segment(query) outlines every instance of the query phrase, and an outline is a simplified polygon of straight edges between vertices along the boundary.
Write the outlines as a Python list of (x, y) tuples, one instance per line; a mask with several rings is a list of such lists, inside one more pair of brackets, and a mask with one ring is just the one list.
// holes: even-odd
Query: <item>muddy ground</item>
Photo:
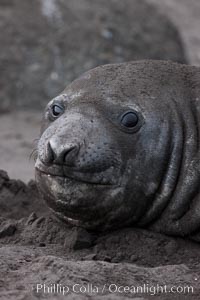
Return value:
[[(169, 237), (142, 229), (127, 228), (111, 232), (99, 234), (65, 224), (55, 218), (50, 212), (38, 195), (34, 180), (27, 185), (20, 181), (10, 180), (5, 172), (0, 171), (0, 195), (1, 199), (0, 208), (1, 212), (0, 225), (0, 261), (1, 265), (0, 290), (0, 299), (16, 300), (21, 299), (128, 299), (175, 299), (199, 299), (200, 291), (200, 250), (200, 244), (186, 239)], [(116, 287), (127, 287), (132, 288), (132, 292), (127, 290), (117, 292)], [(146, 284), (146, 291), (136, 292), (133, 288), (142, 287)], [(57, 284), (57, 292), (54, 293), (49, 289)], [(178, 288), (179, 293), (172, 293), (172, 289)], [(64, 286), (66, 294), (62, 295)]]
[[(1, 111), (0, 120), (0, 168), (6, 170), (11, 178), (20, 179), (20, 180), (10, 180), (4, 171), (0, 173), (0, 299), (4, 300), (55, 299), (98, 299), (161, 299), (165, 300), (174, 299), (200, 299), (200, 244), (185, 238), (177, 238), (169, 237), (142, 229), (127, 228), (110, 233), (99, 235), (91, 233), (79, 228), (72, 228), (54, 218), (38, 195), (34, 181), (29, 182), (34, 176), (34, 158), (29, 159), (38, 137), (41, 117), (41, 111), (14, 111), (11, 106), (11, 112), (6, 112), (10, 106)], [(200, 38), (199, 34), (200, 22), (200, 2), (196, 0), (148, 0), (148, 2), (156, 4), (158, 9), (167, 16), (177, 26), (184, 49), (184, 55), (188, 63), (200, 65)], [(45, 88), (53, 82), (50, 92), (45, 92), (43, 104), (60, 85), (55, 73), (51, 77), (47, 76)], [(146, 293), (134, 293), (134, 289), (122, 293), (114, 291), (116, 286), (129, 287), (144, 286), (145, 283)], [(5, 18), (9, 16), (9, 6), (16, 1), (0, 1), (4, 8), (0, 14), (6, 13)], [(48, 288), (56, 286), (57, 294), (48, 293)], [(10, 90), (6, 91), (4, 82), (4, 91), (12, 101)], [(38, 66), (33, 63), (32, 67), (33, 75)], [(178, 287), (179, 292), (174, 293), (169, 289)], [(21, 84), (11, 87), (18, 90), (22, 88)], [(64, 287), (70, 291), (63, 295), (62, 293)], [(156, 287), (159, 291), (153, 296)], [(16, 56), (19, 61), (22, 56)], [(77, 293), (82, 286), (82, 292)], [(27, 65), (27, 72), (31, 71)], [(107, 33), (108, 40), (111, 35)], [(51, 74), (48, 68), (47, 73)]]

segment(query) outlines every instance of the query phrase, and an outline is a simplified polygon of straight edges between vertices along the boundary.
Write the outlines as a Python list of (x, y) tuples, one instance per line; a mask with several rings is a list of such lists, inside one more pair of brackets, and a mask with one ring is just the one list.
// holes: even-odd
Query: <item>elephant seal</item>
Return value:
[(89, 71), (73, 82), (57, 97), (50, 102), (45, 110), (41, 135), (38, 145), (38, 157), (36, 163), (36, 180), (40, 191), (49, 206), (57, 216), (70, 223), (90, 229), (104, 231), (126, 226), (136, 226), (149, 228), (153, 230), (172, 235), (186, 236), (196, 232), (200, 226), (200, 89), (200, 68), (161, 61), (137, 61), (119, 64), (104, 65)]

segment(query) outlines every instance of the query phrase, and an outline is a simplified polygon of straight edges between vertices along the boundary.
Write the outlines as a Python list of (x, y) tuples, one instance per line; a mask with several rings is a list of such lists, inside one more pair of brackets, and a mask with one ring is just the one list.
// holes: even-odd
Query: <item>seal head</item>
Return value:
[[(182, 220), (194, 198), (200, 178), (197, 163), (199, 157), (198, 146), (199, 133), (197, 124), (199, 111), (199, 101), (196, 96), (197, 84), (199, 77), (199, 68), (158, 61), (140, 61), (127, 63), (101, 66), (86, 73), (70, 85), (57, 97), (49, 102), (45, 110), (41, 135), (38, 145), (38, 157), (36, 163), (36, 179), (41, 194), (55, 214), (68, 222), (91, 229), (106, 230), (136, 224), (140, 226), (151, 226), (160, 231), (175, 234), (187, 234), (188, 228)], [(193, 229), (196, 230), (196, 222)]]

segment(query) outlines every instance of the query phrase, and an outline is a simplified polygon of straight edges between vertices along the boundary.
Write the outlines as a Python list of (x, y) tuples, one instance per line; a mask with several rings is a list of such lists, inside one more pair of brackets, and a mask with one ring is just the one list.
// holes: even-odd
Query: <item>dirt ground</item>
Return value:
[[(120, 299), (161, 299), (165, 300), (172, 299), (199, 299), (200, 289), (200, 268), (199, 264), (200, 258), (199, 244), (186, 239), (169, 237), (142, 229), (127, 228), (110, 232), (99, 234), (76, 227), (72, 227), (57, 220), (49, 211), (38, 195), (34, 182), (25, 185), (20, 181), (10, 180), (5, 172), (0, 171), (0, 195), (1, 199), (0, 208), (1, 212), (0, 223), (0, 262), (1, 266), (0, 289), (0, 299), (4, 300), (39, 299)], [(63, 296), (64, 286), (66, 290)]]
[[(0, 267), (0, 299), (5, 300), (54, 299), (67, 299), (71, 300), (93, 299), (112, 300), (133, 299), (138, 300), (161, 299), (165, 300), (174, 299), (191, 299), (198, 300), (200, 296), (200, 243), (181, 238), (174, 238), (140, 229), (127, 228), (102, 235), (97, 235), (78, 228), (72, 228), (60, 222), (53, 217), (39, 196), (35, 185), (33, 181), (26, 185), (22, 181), (28, 183), (30, 179), (34, 179), (34, 160), (30, 157), (38, 139), (41, 116), (41, 111), (13, 111), (9, 113), (1, 113), (0, 118), (0, 168), (6, 170), (12, 179), (19, 179), (23, 181), (10, 180), (5, 173), (0, 172)], [(147, 0), (151, 3), (155, 3), (177, 25), (183, 40), (187, 57), (190, 64), (200, 65), (200, 37), (199, 33), (200, 25), (200, 2), (196, 0)], [(115, 291), (115, 287), (131, 287), (144, 286), (152, 288), (144, 293), (134, 293), (127, 290), (122, 292)], [(179, 288), (179, 292), (172, 293), (172, 287)], [(50, 289), (56, 286), (57, 291), (54, 295)], [(158, 292), (153, 296), (155, 287), (159, 288)], [(67, 292), (63, 295), (63, 286)], [(187, 287), (193, 288), (188, 292)], [(165, 288), (161, 294), (161, 287)]]

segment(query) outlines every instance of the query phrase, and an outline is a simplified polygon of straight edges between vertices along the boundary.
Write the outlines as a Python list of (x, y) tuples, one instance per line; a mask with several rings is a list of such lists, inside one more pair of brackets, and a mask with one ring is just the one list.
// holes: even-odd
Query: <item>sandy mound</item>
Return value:
[[(0, 226), (0, 291), (1, 299), (13, 300), (22, 299), (88, 299), (88, 294), (94, 299), (151, 299), (153, 293), (155, 299), (169, 299), (169, 292), (172, 287), (179, 287), (179, 289), (189, 286), (192, 290), (179, 293), (170, 294), (170, 299), (198, 299), (200, 291), (199, 283), (200, 277), (200, 244), (185, 239), (169, 237), (142, 229), (127, 228), (98, 235), (80, 228), (70, 226), (61, 222), (51, 215), (48, 209), (39, 196), (34, 181), (26, 185), (22, 181), (10, 180), (5, 172), (0, 171), (0, 207), (1, 211)], [(145, 285), (152, 289), (145, 293), (135, 293), (133, 287)], [(168, 293), (154, 293), (157, 285), (164, 286)], [(116, 286), (129, 287), (129, 291), (116, 292)], [(62, 295), (64, 286), (66, 295)]]

